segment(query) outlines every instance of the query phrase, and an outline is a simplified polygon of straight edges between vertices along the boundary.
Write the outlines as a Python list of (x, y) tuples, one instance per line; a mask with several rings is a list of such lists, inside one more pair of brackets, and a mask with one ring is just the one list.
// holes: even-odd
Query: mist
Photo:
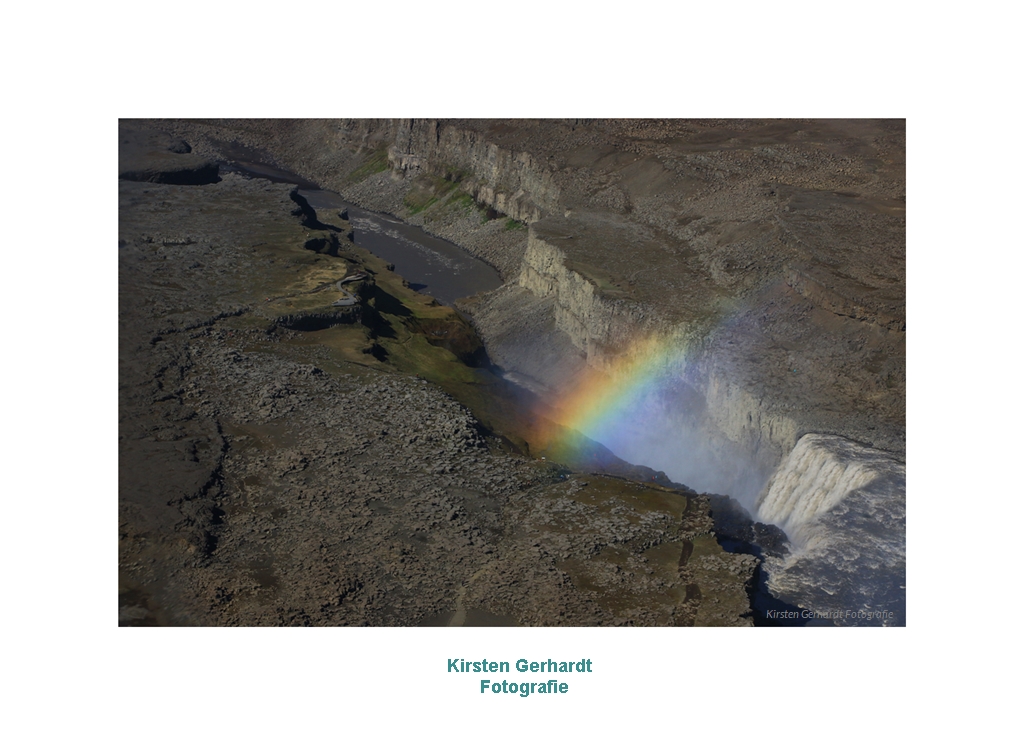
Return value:
[(617, 417), (611, 426), (602, 426), (584, 434), (601, 443), (619, 457), (629, 462), (663, 471), (673, 480), (700, 492), (731, 496), (753, 514), (757, 498), (770, 478), (773, 464), (760, 463), (753, 454), (727, 439), (717, 428), (708, 414), (705, 398), (696, 388), (685, 380), (680, 371), (668, 369), (661, 373), (632, 400), (629, 408)]

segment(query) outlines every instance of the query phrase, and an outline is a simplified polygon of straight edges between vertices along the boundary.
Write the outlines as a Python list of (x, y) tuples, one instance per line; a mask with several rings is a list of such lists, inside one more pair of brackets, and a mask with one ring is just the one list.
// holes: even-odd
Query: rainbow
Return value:
[(565, 446), (579, 440), (577, 432), (615, 452), (632, 430), (630, 426), (651, 413), (647, 411), (652, 401), (657, 401), (666, 383), (666, 372), (679, 369), (686, 359), (686, 344), (678, 338), (654, 335), (632, 345), (628, 351), (615, 357), (604, 370), (588, 368), (561, 401), (548, 407), (542, 415), (563, 427), (550, 433), (552, 444)]

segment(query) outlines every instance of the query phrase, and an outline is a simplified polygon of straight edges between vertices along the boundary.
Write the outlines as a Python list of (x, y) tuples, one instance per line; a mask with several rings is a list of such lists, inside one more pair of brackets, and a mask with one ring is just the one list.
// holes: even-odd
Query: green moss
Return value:
[(527, 228), (526, 224), (512, 218), (507, 218), (505, 222), (505, 229), (510, 231), (515, 230), (522, 230)]
[(432, 196), (428, 197), (422, 201), (418, 197), (411, 192), (405, 196), (404, 202), (409, 211), (409, 215), (415, 215), (431, 206), (437, 202), (437, 198)]
[(453, 353), (447, 350), (430, 344), (425, 337), (418, 334), (401, 334), (399, 339), (381, 339), (380, 343), (387, 353), (387, 362), (402, 372), (416, 374), (432, 382), (439, 383), (472, 383), (474, 379), (473, 370), (460, 363)]
[(417, 214), (446, 198), (457, 187), (458, 183), (445, 177), (433, 176), (421, 176), (416, 181), (404, 199), (405, 206), (409, 208), (410, 214)]
[(446, 202), (446, 206), (455, 209), (459, 209), (468, 210), (476, 208), (476, 204), (472, 196), (465, 192), (460, 192), (449, 197)]
[(371, 152), (359, 167), (349, 173), (349, 179), (353, 182), (358, 182), (363, 180), (374, 174), (382, 172), (388, 169), (388, 156), (386, 147)]
[(475, 211), (477, 212), (481, 223), (487, 223), (491, 218), (487, 208), (477, 203), (472, 195), (465, 192), (459, 192), (450, 196), (445, 203), (445, 208), (454, 211), (460, 211), (468, 215)]

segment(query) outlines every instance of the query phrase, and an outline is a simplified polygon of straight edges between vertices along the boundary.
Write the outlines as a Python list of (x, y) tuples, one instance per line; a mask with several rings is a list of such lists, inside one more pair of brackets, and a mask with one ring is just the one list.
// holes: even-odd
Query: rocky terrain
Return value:
[[(180, 184), (183, 170), (203, 189), (201, 163), (236, 163), (286, 171), (294, 182), (312, 182), (366, 208), (393, 214), (463, 247), (499, 270), (504, 286), (456, 303), (492, 362), (540, 401), (529, 408), (551, 418), (539, 427), (484, 369), (453, 368), (422, 351), (432, 340), (398, 315), (387, 323), (397, 336), (374, 332), (373, 292), (367, 289), (355, 325), (334, 324), (335, 352), (354, 364), (360, 355), (404, 373), (422, 374), (463, 404), (508, 449), (547, 457), (579, 471), (610, 465), (613, 472), (648, 478), (669, 488), (675, 481), (737, 498), (749, 514), (768, 522), (776, 504), (800, 502), (801, 532), (830, 547), (825, 565), (809, 543), (793, 538), (770, 583), (791, 603), (829, 604), (828, 598), (850, 598), (863, 611), (891, 608), (900, 620), (905, 589), (905, 240), (905, 129), (903, 121), (769, 120), (211, 120), (125, 123), (133, 152), (122, 159), (122, 178)], [(584, 377), (624, 385), (653, 343), (672, 352), (657, 371), (648, 371), (644, 396), (614, 423), (615, 442), (549, 450), (549, 429), (571, 424), (561, 405)], [(882, 461), (895, 465), (869, 471), (875, 481), (826, 477), (791, 465), (794, 448), (810, 434), (839, 438), (836, 452), (858, 453), (852, 462), (823, 455), (822, 467), (835, 474)], [(306, 300), (275, 308), (277, 327), (312, 330), (338, 316), (308, 292), (330, 280), (314, 272), (304, 289)], [(343, 252), (346, 226), (320, 224), (303, 217), (322, 260)], [(858, 540), (884, 546), (884, 556), (858, 548)], [(153, 132), (166, 133), (153, 153)]]
[[(644, 482), (530, 458), (513, 414), (490, 402), (494, 378), (480, 363), (480, 342), (472, 328), (452, 310), (412, 291), (385, 263), (354, 245), (345, 216), (313, 213), (291, 186), (219, 171), (212, 143), (183, 124), (122, 122), (119, 192), (119, 620), (124, 625), (623, 625), (752, 625), (751, 595), (757, 582), (759, 558), (724, 551), (716, 537), (710, 500), (647, 469), (634, 471), (607, 453), (606, 462)], [(498, 236), (496, 264), (508, 278), (527, 231), (493, 217), (478, 225)], [(475, 203), (450, 219), (460, 230), (481, 217)], [(343, 296), (357, 299), (354, 305), (335, 305)]]

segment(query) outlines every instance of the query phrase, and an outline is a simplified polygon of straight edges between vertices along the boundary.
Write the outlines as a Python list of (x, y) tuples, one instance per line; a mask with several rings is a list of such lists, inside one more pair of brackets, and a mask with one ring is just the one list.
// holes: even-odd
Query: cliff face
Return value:
[(551, 298), (555, 326), (566, 334), (573, 346), (585, 355), (588, 365), (604, 369), (614, 362), (614, 350), (622, 351), (628, 348), (630, 340), (638, 337), (644, 330), (643, 313), (634, 303), (617, 303), (601, 293), (593, 282), (569, 268), (567, 256), (558, 246), (539, 236), (537, 230), (531, 230), (529, 236), (518, 284), (539, 298)]
[[(388, 128), (388, 159), (390, 168), (394, 171), (410, 175), (426, 173), (461, 182), (461, 188), (475, 199), (516, 220), (527, 223), (539, 220), (543, 214), (557, 211), (560, 193), (550, 172), (531, 153), (497, 145), (483, 133), (458, 126), (447, 126), (435, 120), (400, 120)], [(370, 138), (370, 132), (362, 129), (364, 123), (356, 121), (350, 124)]]
[[(544, 223), (531, 229), (518, 284), (535, 297), (547, 300), (557, 339), (547, 335), (515, 339), (519, 356), (500, 338), (492, 339), (502, 360), (553, 389), (565, 389), (569, 384), (564, 372), (548, 364), (531, 364), (531, 360), (543, 361), (542, 355), (522, 354), (525, 348), (569, 342), (588, 366), (614, 374), (637, 341), (668, 332), (668, 343), (688, 351), (676, 356), (673, 367), (660, 373), (663, 378), (651, 406), (657, 409), (656, 415), (636, 424), (622, 457), (646, 462), (700, 488), (728, 491), (750, 507), (775, 467), (795, 445), (802, 425), (812, 429), (815, 420), (795, 407), (784, 408), (765, 394), (765, 382), (749, 379), (750, 369), (740, 373), (721, 352), (734, 344), (727, 330), (719, 339), (701, 337), (704, 330), (696, 313), (690, 322), (669, 323), (650, 312), (650, 306), (600, 290), (596, 282), (569, 267), (574, 263), (554, 240), (546, 240)], [(686, 450), (687, 471), (679, 471), (679, 453), (651, 463), (653, 440), (663, 443), (666, 438), (678, 441), (680, 450)], [(516, 315), (516, 304), (511, 301), (502, 313)], [(484, 331), (493, 325), (492, 316), (482, 316)], [(752, 344), (746, 342), (743, 353), (756, 354)], [(664, 452), (660, 445), (653, 452)]]

